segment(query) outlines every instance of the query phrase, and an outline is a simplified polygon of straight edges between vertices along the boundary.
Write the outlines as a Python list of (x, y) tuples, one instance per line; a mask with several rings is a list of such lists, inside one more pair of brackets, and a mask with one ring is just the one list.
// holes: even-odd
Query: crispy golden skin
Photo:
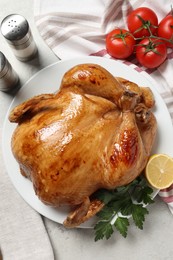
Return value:
[(80, 64), (67, 72), (63, 77), (59, 92), (55, 94), (45, 94), (34, 97), (19, 105), (12, 110), (9, 116), (9, 121), (19, 123), (12, 137), (12, 149), (14, 156), (19, 164), (22, 174), (30, 179), (33, 183), (34, 188), (37, 195), (44, 203), (56, 207), (63, 205), (77, 206), (76, 210), (69, 215), (64, 223), (67, 227), (72, 227), (80, 224), (95, 214), (103, 207), (103, 203), (96, 200), (90, 201), (90, 196), (96, 191), (101, 188), (112, 189), (119, 186), (127, 184), (135, 179), (145, 167), (152, 148), (156, 133), (157, 125), (156, 120), (151, 110), (154, 105), (154, 99), (150, 88), (141, 88), (136, 84), (121, 78), (116, 78), (103, 68), (95, 64)]

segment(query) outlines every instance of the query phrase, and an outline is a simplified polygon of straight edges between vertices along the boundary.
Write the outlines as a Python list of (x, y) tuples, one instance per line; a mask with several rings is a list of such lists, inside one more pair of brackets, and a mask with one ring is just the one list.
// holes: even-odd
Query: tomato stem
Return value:
[(157, 26), (152, 25), (150, 21), (148, 20), (144, 20), (140, 15), (136, 15), (142, 23), (142, 24), (134, 33), (134, 34), (144, 29), (148, 30), (151, 36), (152, 34), (152, 33), (150, 29), (150, 27), (157, 28)]
[(111, 40), (118, 39), (122, 39), (122, 40), (125, 46), (126, 44), (127, 46), (126, 40), (125, 42), (125, 38), (129, 35), (133, 37), (134, 39), (134, 36), (129, 32), (124, 33), (123, 34), (122, 29), (119, 34), (116, 34), (111, 36)]
[[(152, 34), (146, 38), (155, 39), (156, 39), (168, 42), (172, 44), (173, 44), (173, 36), (169, 39), (164, 38), (162, 37), (156, 36)], [(134, 39), (137, 41), (144, 39), (146, 37), (142, 37), (138, 38), (134, 37)]]
[[(141, 20), (142, 24), (141, 27), (138, 28), (134, 33), (134, 34), (142, 30), (143, 29), (149, 30), (148, 31), (150, 35), (147, 37), (153, 39), (157, 39), (173, 44), (173, 36), (169, 39), (168, 39), (161, 37), (153, 35), (153, 34), (150, 28), (151, 27), (157, 28), (157, 26), (152, 25), (149, 20), (145, 20), (139, 15), (136, 16)], [(135, 41), (137, 41), (141, 40), (145, 38), (145, 36), (138, 38), (134, 37)], [(173, 15), (172, 5), (171, 8), (171, 14)], [(173, 25), (169, 26), (172, 28), (173, 28)]]
[(150, 37), (149, 39), (149, 42), (146, 44), (136, 44), (136, 46), (141, 46), (145, 48), (145, 54), (151, 51), (159, 55), (163, 55), (161, 53), (156, 50), (157, 45), (162, 44), (163, 44), (163, 41), (160, 42), (156, 41), (158, 42), (151, 41)]
[(171, 4), (171, 14), (173, 17), (173, 9)]

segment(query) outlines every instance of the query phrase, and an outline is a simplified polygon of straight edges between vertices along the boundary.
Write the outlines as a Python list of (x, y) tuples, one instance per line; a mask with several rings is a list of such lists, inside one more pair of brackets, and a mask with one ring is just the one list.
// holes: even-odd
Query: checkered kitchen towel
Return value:
[[(105, 38), (106, 34), (116, 27), (122, 28), (126, 28), (126, 17), (131, 10), (144, 6), (148, 7), (154, 10), (158, 17), (159, 21), (171, 11), (172, 0), (159, 0), (159, 5), (157, 0), (115, 0), (69, 0), (35, 0), (35, 21), (38, 29), (42, 37), (55, 54), (61, 59), (67, 59), (79, 56), (93, 55), (110, 58), (105, 49)], [(147, 69), (139, 65), (137, 61), (134, 57), (127, 61), (121, 61), (128, 65), (135, 67), (150, 74), (156, 81), (159, 81), (160, 85), (159, 91), (168, 107), (172, 119), (173, 121), (173, 78), (172, 74), (173, 68), (173, 49), (169, 49), (168, 59), (157, 69)], [(173, 185), (168, 189), (163, 190), (159, 192), (159, 194), (163, 200), (167, 203), (173, 214)]]

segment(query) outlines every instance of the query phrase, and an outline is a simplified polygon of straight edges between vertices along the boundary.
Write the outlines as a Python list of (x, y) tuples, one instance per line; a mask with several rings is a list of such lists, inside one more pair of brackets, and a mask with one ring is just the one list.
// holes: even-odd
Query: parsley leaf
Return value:
[(97, 223), (94, 229), (96, 230), (95, 235), (95, 241), (97, 241), (104, 238), (105, 236), (107, 240), (108, 239), (109, 239), (113, 232), (113, 229), (111, 224), (109, 223), (111, 222), (105, 221), (101, 221)]
[(139, 182), (139, 185), (136, 185), (135, 190), (134, 188), (133, 196), (136, 200), (139, 203), (143, 202), (145, 204), (150, 204), (154, 202), (151, 197), (152, 193), (153, 193), (153, 189), (147, 185), (146, 179), (142, 178)]
[(145, 215), (149, 213), (145, 206), (148, 204), (153, 203), (152, 194), (153, 190), (148, 185), (146, 181), (143, 177), (139, 177), (129, 184), (125, 186), (118, 187), (117, 189), (112, 190), (108, 190), (102, 189), (98, 191), (93, 196), (105, 203), (104, 208), (97, 214), (98, 218), (98, 221), (94, 228), (95, 232), (95, 241), (97, 241), (104, 238), (109, 239), (113, 233), (115, 229), (124, 237), (126, 238), (129, 224), (129, 217), (132, 216), (133, 222), (139, 229), (143, 229), (143, 224), (145, 220)]
[(114, 209), (110, 207), (108, 208), (107, 206), (103, 206), (105, 207), (99, 212), (98, 212), (97, 216), (102, 219), (106, 220), (106, 221), (110, 219), (115, 215), (113, 215), (114, 213)]
[(111, 190), (102, 189), (98, 190), (95, 194), (95, 197), (102, 201), (106, 204), (108, 204), (114, 197), (114, 190)]
[(136, 226), (140, 229), (143, 229), (143, 223), (145, 220), (145, 215), (148, 214), (148, 210), (147, 209), (143, 207), (144, 206), (140, 204), (138, 205), (133, 204), (132, 217)]
[(129, 224), (129, 222), (127, 218), (121, 217), (117, 217), (116, 221), (115, 221), (114, 225), (116, 228), (120, 233), (123, 237), (126, 237), (127, 236), (127, 232)]

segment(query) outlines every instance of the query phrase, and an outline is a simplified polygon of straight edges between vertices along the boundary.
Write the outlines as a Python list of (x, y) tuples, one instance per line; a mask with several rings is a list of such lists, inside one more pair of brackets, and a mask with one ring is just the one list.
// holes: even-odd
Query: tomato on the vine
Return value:
[(137, 45), (136, 50), (136, 56), (139, 63), (147, 68), (155, 68), (162, 64), (165, 60), (167, 56), (167, 48), (164, 42), (158, 39), (155, 39), (145, 38)]
[(163, 19), (159, 24), (158, 30), (157, 32), (159, 37), (161, 37), (165, 38), (169, 40), (172, 40), (172, 43), (171, 43), (167, 41), (165, 41), (165, 43), (167, 46), (168, 47), (173, 48), (173, 15), (171, 14), (169, 15), (164, 18)]
[(108, 34), (106, 38), (106, 47), (107, 51), (112, 57), (120, 59), (124, 59), (128, 57), (132, 54), (134, 49), (135, 41), (133, 37), (130, 32), (124, 29), (120, 29), (118, 28), (113, 30), (109, 33)]
[(127, 20), (127, 25), (130, 32), (137, 38), (145, 37), (150, 35), (150, 30), (153, 35), (156, 32), (158, 24), (158, 20), (157, 16), (154, 11), (146, 7), (141, 7), (134, 10), (128, 15)]

